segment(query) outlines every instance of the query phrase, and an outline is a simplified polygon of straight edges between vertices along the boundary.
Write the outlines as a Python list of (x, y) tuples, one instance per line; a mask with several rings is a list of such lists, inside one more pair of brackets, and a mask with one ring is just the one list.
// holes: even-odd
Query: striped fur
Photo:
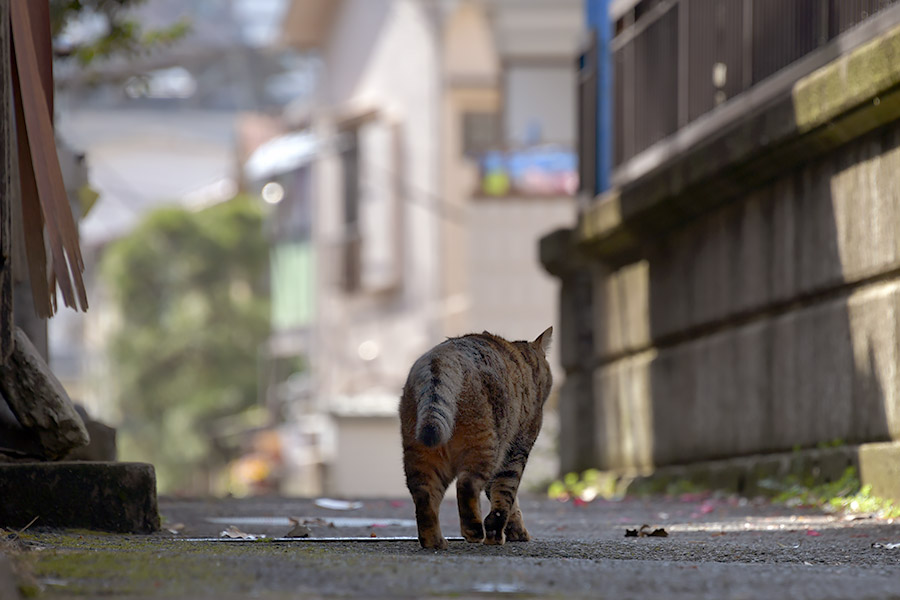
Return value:
[[(414, 500), (420, 544), (426, 548), (447, 548), (438, 521), (438, 507), (450, 482), (456, 480), (462, 534), (468, 541), (502, 545), (506, 540), (524, 541), (529, 539), (516, 498), (521, 475), (542, 423), (542, 409), (550, 390), (552, 379), (546, 355), (553, 329), (549, 328), (532, 342), (510, 342), (487, 332), (449, 339), (419, 358), (412, 367), (400, 403), (401, 429), (407, 485)], [(479, 499), (483, 490), (491, 501), (491, 511), (482, 522)]]

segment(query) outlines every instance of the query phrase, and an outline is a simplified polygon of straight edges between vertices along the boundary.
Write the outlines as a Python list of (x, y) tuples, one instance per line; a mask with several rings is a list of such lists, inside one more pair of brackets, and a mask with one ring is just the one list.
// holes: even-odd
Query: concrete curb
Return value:
[(765, 479), (779, 480), (792, 475), (812, 479), (816, 484), (838, 481), (848, 467), (858, 468), (862, 485), (872, 485), (872, 495), (900, 503), (900, 441), (803, 450), (787, 453), (756, 455), (681, 465), (660, 467), (648, 473), (607, 472), (606, 477), (615, 479), (616, 493), (633, 494), (662, 493), (686, 484), (700, 488), (728, 491), (751, 497), (765, 492)]
[(0, 506), (0, 527), (17, 528), (26, 527), (36, 516), (35, 527), (82, 528), (123, 533), (150, 533), (160, 529), (154, 467), (143, 463), (75, 462), (37, 463), (0, 464), (0, 490), (4, 491)]
[(860, 477), (863, 484), (872, 486), (872, 495), (892, 500), (900, 505), (900, 442), (865, 444), (859, 447), (859, 460)]

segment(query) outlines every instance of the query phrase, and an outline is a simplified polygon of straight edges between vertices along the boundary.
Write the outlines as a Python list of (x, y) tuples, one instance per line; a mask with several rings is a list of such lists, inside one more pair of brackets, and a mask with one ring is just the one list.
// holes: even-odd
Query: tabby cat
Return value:
[[(522, 341), (511, 342), (487, 332), (448, 339), (419, 358), (411, 368), (399, 405), (406, 481), (415, 505), (419, 541), (423, 548), (446, 549), (447, 543), (441, 532), (438, 518), (439, 506), (449, 484), (457, 478), (457, 496), (462, 536), (470, 543), (503, 544), (507, 541), (527, 541), (529, 537), (516, 497), (523, 470), (542, 423), (542, 410), (552, 385), (552, 376), (546, 357), (552, 334), (552, 326), (532, 342)], [(490, 513), (482, 522), (479, 500), (483, 489), (491, 503)]]

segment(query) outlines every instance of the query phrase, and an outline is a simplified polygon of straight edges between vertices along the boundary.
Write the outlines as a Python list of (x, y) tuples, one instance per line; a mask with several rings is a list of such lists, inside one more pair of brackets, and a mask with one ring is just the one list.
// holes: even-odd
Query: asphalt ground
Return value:
[[(314, 499), (275, 498), (208, 500), (160, 499), (165, 531), (147, 537), (28, 529), (19, 543), (43, 598), (326, 598), (330, 597), (423, 598), (541, 597), (558, 598), (816, 598), (900, 598), (900, 544), (900, 523), (864, 515), (828, 514), (818, 509), (777, 505), (767, 501), (694, 494), (671, 498), (629, 498), (621, 501), (561, 502), (535, 496), (522, 497), (521, 506), (533, 541), (497, 547), (451, 541), (447, 551), (422, 550), (417, 542), (410, 499), (358, 499), (346, 506), (319, 506)], [(445, 537), (460, 536), (454, 499), (445, 500), (440, 517)], [(667, 537), (626, 537), (626, 532), (645, 525), (666, 531)], [(276, 542), (298, 523), (305, 523), (311, 537)], [(222, 542), (225, 530), (237, 538)], [(252, 542), (243, 536), (262, 536)]]

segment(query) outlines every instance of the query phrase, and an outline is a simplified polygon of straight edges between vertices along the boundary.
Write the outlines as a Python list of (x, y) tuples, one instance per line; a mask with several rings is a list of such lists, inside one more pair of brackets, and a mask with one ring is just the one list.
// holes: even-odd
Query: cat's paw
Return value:
[(461, 527), (461, 533), (465, 540), (470, 543), (480, 543), (484, 541), (485, 535), (485, 531), (482, 523), (478, 522), (476, 526), (475, 524)]
[(504, 532), (501, 530), (499, 531), (487, 531), (484, 541), (484, 544), (489, 545), (503, 545), (506, 541), (506, 537)]
[(508, 514), (500, 510), (495, 510), (486, 517), (484, 522), (485, 534), (485, 538), (484, 543), (490, 545), (503, 545), (506, 540), (504, 530), (507, 523)]
[(530, 535), (523, 525), (511, 522), (507, 526), (504, 533), (507, 541), (514, 542), (523, 542), (530, 541)]
[(427, 538), (419, 537), (420, 544), (424, 549), (441, 550), (445, 550), (448, 548), (448, 544), (446, 540), (442, 535), (437, 537), (433, 537)]

